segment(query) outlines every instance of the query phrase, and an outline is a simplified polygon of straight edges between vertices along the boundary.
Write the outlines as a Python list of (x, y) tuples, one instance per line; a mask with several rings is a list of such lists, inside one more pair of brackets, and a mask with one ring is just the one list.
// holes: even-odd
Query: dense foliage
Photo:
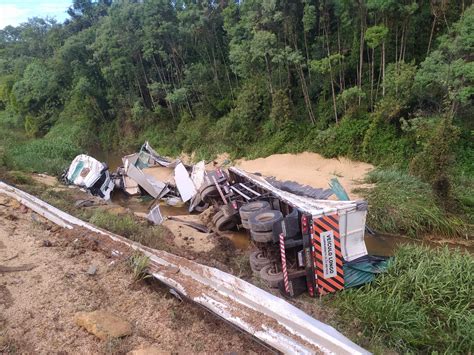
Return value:
[(389, 266), (388, 272), (380, 275), (371, 283), (357, 289), (347, 290), (330, 299), (332, 305), (336, 305), (341, 316), (349, 323), (354, 323), (356, 318), (361, 330), (373, 341), (378, 341), (401, 353), (469, 353), (474, 345), (474, 313), (472, 312), (473, 298), (471, 287), (474, 281), (474, 261), (470, 254), (458, 250), (454, 252), (447, 249), (435, 250), (420, 246), (404, 246), (399, 249)]
[[(453, 194), (453, 181), (463, 181), (465, 186), (458, 199), (472, 211), (473, 138), (474, 48), (474, 8), (472, 1), (380, 0), (310, 0), (180, 1), (152, 0), (140, 1), (74, 0), (68, 12), (70, 18), (61, 24), (49, 19), (34, 18), (17, 27), (8, 26), (0, 31), (0, 107), (8, 127), (26, 132), (31, 137), (38, 138), (6, 152), (4, 161), (12, 167), (56, 171), (78, 151), (97, 146), (107, 149), (118, 149), (137, 145), (146, 138), (165, 154), (195, 151), (200, 158), (225, 151), (235, 156), (256, 156), (281, 152), (316, 151), (328, 157), (345, 156), (407, 171), (432, 186), (438, 199), (450, 200)], [(54, 169), (39, 169), (38, 154), (47, 154)]]

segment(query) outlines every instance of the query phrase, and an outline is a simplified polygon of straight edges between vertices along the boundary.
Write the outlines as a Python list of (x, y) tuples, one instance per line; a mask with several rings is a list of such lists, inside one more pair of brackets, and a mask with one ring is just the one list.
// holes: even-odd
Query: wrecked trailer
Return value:
[(367, 205), (366, 201), (336, 201), (323, 199), (332, 194), (331, 190), (316, 189), (288, 182), (281, 183), (272, 179), (249, 173), (235, 167), (230, 167), (228, 181), (221, 184), (215, 183), (215, 187), (206, 187), (213, 191), (215, 200), (224, 204), (213, 219), (217, 229), (225, 229), (232, 225), (240, 225), (249, 231), (250, 236), (257, 250), (251, 253), (249, 260), (253, 271), (271, 287), (280, 289), (282, 293), (288, 296), (296, 296), (306, 291), (313, 297), (335, 292), (344, 289), (344, 264), (368, 255), (364, 239)]

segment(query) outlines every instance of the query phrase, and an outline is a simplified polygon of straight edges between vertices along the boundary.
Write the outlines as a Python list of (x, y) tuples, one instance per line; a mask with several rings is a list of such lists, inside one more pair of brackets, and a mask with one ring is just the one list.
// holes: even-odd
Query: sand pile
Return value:
[(235, 162), (235, 166), (252, 173), (258, 172), (265, 176), (272, 176), (280, 180), (288, 180), (311, 186), (317, 188), (329, 188), (328, 184), (331, 178), (336, 177), (350, 195), (351, 199), (356, 199), (361, 197), (351, 191), (358, 186), (361, 181), (368, 172), (374, 168), (371, 164), (360, 162), (352, 161), (346, 158), (339, 158), (327, 159), (316, 153), (305, 152), (298, 154), (276, 154), (265, 158), (261, 158), (253, 160), (239, 160)]

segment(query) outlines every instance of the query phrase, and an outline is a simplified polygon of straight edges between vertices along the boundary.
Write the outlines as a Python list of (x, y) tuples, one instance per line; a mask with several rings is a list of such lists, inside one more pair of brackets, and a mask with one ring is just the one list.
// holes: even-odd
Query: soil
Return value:
[(362, 181), (367, 173), (374, 168), (371, 164), (361, 162), (357, 162), (344, 158), (339, 158), (327, 159), (316, 153), (305, 152), (298, 154), (276, 154), (265, 158), (261, 158), (253, 160), (238, 160), (234, 165), (246, 171), (253, 173), (257, 172), (269, 177), (271, 176), (283, 181), (286, 180), (293, 181), (316, 188), (329, 188), (328, 184), (332, 178), (337, 177), (339, 181), (349, 194), (352, 199), (357, 199), (361, 197), (352, 191), (360, 186)]
[[(52, 352), (67, 353), (126, 353), (132, 350), (151, 346), (164, 352), (194, 353), (199, 352), (253, 352), (260, 353), (268, 351), (249, 337), (203, 310), (185, 301), (180, 301), (161, 285), (148, 279), (137, 282), (133, 278), (127, 262), (128, 254), (126, 249), (112, 242), (104, 245), (86, 230), (63, 230), (5, 197), (0, 196), (0, 266), (12, 268), (34, 264), (34, 269), (20, 267), (18, 271), (0, 273), (0, 353), (48, 353)], [(77, 312), (105, 310), (132, 324), (133, 334), (120, 339), (100, 340), (75, 324), (74, 317)], [(97, 268), (96, 274), (90, 276), (87, 272), (92, 265)]]
[(216, 244), (211, 234), (201, 232), (197, 230), (178, 221), (170, 220), (165, 220), (162, 225), (166, 227), (175, 237), (174, 241), (178, 247), (184, 247), (188, 248), (193, 251), (198, 252), (208, 252), (214, 248)]
[(58, 185), (59, 183), (58, 179), (56, 177), (44, 174), (32, 174), (31, 176), (34, 181), (38, 182), (47, 186), (53, 187)]

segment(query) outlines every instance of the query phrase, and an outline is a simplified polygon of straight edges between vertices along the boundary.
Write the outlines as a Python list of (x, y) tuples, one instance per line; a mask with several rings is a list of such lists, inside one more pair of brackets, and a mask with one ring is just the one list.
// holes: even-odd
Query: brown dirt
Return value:
[(168, 229), (175, 237), (174, 241), (177, 246), (189, 249), (196, 252), (207, 252), (211, 250), (215, 247), (215, 242), (211, 234), (201, 232), (178, 221), (170, 220), (165, 220), (162, 225)]
[(357, 162), (344, 158), (327, 159), (316, 153), (305, 152), (298, 154), (276, 154), (265, 158), (261, 158), (253, 160), (238, 160), (235, 165), (251, 173), (258, 172), (265, 176), (272, 176), (280, 180), (288, 180), (311, 186), (317, 188), (327, 188), (331, 178), (337, 177), (339, 181), (348, 192), (353, 200), (361, 197), (352, 191), (359, 186), (360, 182), (368, 172), (374, 168), (371, 164), (361, 162)]
[[(135, 282), (127, 266), (126, 251), (113, 243), (105, 245), (92, 234), (84, 230), (65, 230), (52, 225), (29, 210), (24, 213), (13, 203), (0, 204), (0, 259), (3, 265), (11, 267), (28, 264), (36, 265), (33, 270), (0, 274), (0, 352), (37, 353), (63, 352), (74, 353), (124, 353), (139, 348), (153, 346), (161, 351), (189, 353), (204, 352), (265, 352), (266, 350), (246, 336), (205, 311), (189, 303), (180, 301), (173, 297), (166, 288), (154, 282)], [(112, 312), (133, 325), (133, 334), (122, 339), (105, 341), (99, 340), (74, 323), (75, 312), (104, 310)], [(97, 274), (91, 277), (86, 272), (92, 264), (97, 267)], [(112, 256), (112, 250), (122, 250), (120, 257)]]
[(58, 179), (56, 177), (44, 174), (32, 174), (31, 176), (33, 180), (42, 184), (52, 187), (57, 186), (59, 183)]

